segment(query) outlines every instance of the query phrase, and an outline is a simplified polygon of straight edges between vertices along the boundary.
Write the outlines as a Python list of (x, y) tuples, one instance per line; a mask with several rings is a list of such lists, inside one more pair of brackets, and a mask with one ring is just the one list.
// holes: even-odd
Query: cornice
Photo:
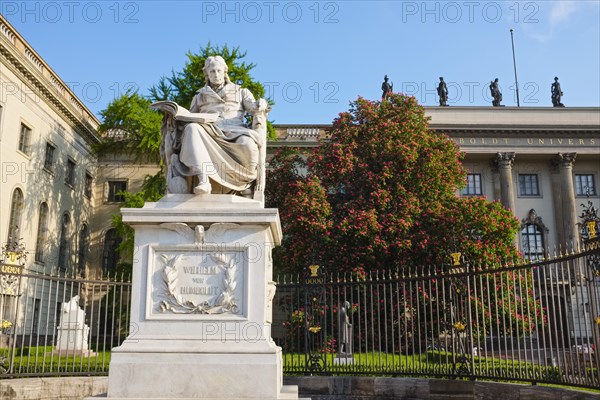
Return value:
[(526, 132), (540, 131), (551, 132), (563, 132), (571, 131), (580, 133), (585, 131), (600, 132), (600, 107), (566, 107), (562, 108), (554, 107), (482, 107), (478, 106), (466, 107), (462, 106), (450, 107), (436, 107), (428, 106), (424, 108), (426, 116), (430, 117), (429, 125), (433, 130), (460, 131), (488, 131), (508, 132), (512, 131), (517, 132), (521, 131)]
[[(97, 132), (100, 122), (87, 108), (58, 76), (39, 56), (7, 21), (4, 17), (0, 14), (0, 54), (4, 60), (3, 65), (25, 82), (35, 94), (41, 98), (56, 112), (60, 115), (90, 144), (100, 143), (101, 139)], [(41, 71), (46, 70), (52, 81)]]
[(560, 133), (561, 135), (576, 134), (593, 134), (600, 135), (600, 128), (578, 127), (574, 126), (563, 128), (558, 128), (555, 126), (549, 126), (545, 127), (541, 126), (533, 127), (528, 127), (516, 126), (513, 128), (499, 128), (496, 126), (487, 126), (483, 125), (475, 127), (463, 127), (456, 125), (450, 126), (430, 126), (430, 129), (440, 133), (445, 133), (454, 136), (459, 136), (462, 134), (469, 134), (467, 135), (479, 134), (483, 135), (490, 134), (507, 134), (516, 135), (523, 134), (548, 135)]

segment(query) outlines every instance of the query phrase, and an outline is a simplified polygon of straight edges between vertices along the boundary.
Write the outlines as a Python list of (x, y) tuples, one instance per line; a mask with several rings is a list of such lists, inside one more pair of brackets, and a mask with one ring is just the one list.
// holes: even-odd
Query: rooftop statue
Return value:
[[(222, 56), (207, 57), (203, 70), (205, 75), (206, 85), (199, 89), (193, 100), (189, 111), (173, 102), (159, 102), (152, 104), (152, 108), (163, 112), (161, 155), (167, 168), (167, 193), (222, 194), (235, 194), (263, 201), (264, 197), (267, 115), (270, 109), (266, 100), (262, 99), (256, 100), (249, 90), (231, 82), (227, 74), (228, 68)], [(253, 116), (251, 129), (245, 123), (246, 114)]]
[(448, 89), (443, 77), (439, 77), (440, 83), (438, 84), (437, 91), (439, 98), (439, 105), (442, 106), (448, 106), (447, 102), (448, 98)]
[(561, 103), (561, 98), (563, 95), (563, 93), (561, 89), (560, 84), (558, 81), (558, 77), (555, 77), (553, 82), (551, 86), (551, 95), (552, 103), (554, 107), (564, 107), (564, 103)]
[(386, 96), (393, 91), (393, 83), (389, 83), (388, 80), (389, 79), (387, 75), (385, 75), (384, 78), (384, 82), (383, 82), (381, 87), (382, 89), (382, 100), (385, 99)]
[(498, 78), (495, 79), (495, 80), (491, 82), (489, 87), (490, 89), (493, 100), (492, 103), (493, 106), (501, 106), (502, 97), (502, 93), (500, 91), (499, 87)]

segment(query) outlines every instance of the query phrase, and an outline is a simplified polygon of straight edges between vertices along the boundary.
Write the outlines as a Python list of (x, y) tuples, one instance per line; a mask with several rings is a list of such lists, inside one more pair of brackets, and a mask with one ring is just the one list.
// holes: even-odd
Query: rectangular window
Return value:
[(54, 172), (54, 160), (55, 148), (52, 144), (47, 142), (46, 144), (46, 148), (44, 165), (44, 169), (45, 169), (50, 172)]
[(85, 181), (84, 194), (88, 199), (90, 199), (92, 195), (93, 182), (93, 178), (90, 173), (86, 171), (85, 177)]
[(65, 174), (65, 184), (66, 184), (72, 187), (75, 185), (75, 167), (76, 165), (74, 161), (70, 159), (67, 159), (67, 162)]
[(31, 132), (31, 128), (22, 123), (21, 122), (20, 134), (19, 139), (18, 150), (27, 155), (30, 155), (30, 148)]
[(467, 174), (467, 186), (463, 189), (462, 194), (464, 196), (474, 196), (483, 194), (482, 187), (481, 174)]
[(122, 202), (125, 200), (123, 195), (119, 193), (127, 190), (127, 181), (108, 181), (108, 189), (107, 202)]
[(519, 174), (518, 178), (519, 180), (519, 194), (522, 196), (539, 196), (540, 194), (538, 180), (538, 174)]
[(596, 191), (594, 179), (594, 174), (575, 174), (575, 191), (577, 196), (588, 196), (586, 195), (594, 196), (597, 194)]
[(0, 294), (0, 320), (7, 320), (13, 323), (15, 322), (14, 313), (14, 301), (15, 297), (11, 295)]

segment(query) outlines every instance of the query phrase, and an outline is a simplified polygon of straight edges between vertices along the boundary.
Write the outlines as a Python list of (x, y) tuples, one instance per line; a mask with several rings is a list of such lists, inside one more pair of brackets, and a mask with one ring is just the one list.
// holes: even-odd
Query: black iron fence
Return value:
[(323, 273), (313, 265), (306, 276), (279, 276), (274, 306), (273, 336), (284, 352), (284, 373), (294, 374), (422, 376), (555, 383), (585, 387), (600, 388), (599, 358), (600, 294), (600, 277), (595, 263), (600, 253), (600, 244), (589, 243), (587, 249), (524, 265), (499, 265), (487, 266), (471, 265), (456, 258), (451, 265), (433, 269), (407, 268), (401, 271), (379, 271), (366, 274), (339, 274)]
[[(303, 374), (416, 376), (554, 383), (593, 388), (600, 388), (599, 358), (600, 300), (600, 242), (591, 241), (584, 250), (522, 265), (477, 266), (457, 260), (450, 265), (425, 270), (415, 267), (397, 271), (339, 274), (323, 273), (324, 268), (312, 267), (305, 276), (280, 276), (274, 302), (273, 337), (283, 349), (284, 374)], [(110, 350), (122, 342), (128, 333), (131, 286), (128, 278), (92, 279), (31, 273), (9, 262), (0, 269), (0, 377), (80, 375), (107, 375), (110, 358)]]
[(94, 279), (85, 279), (57, 274), (26, 273), (22, 265), (5, 263), (0, 270), (0, 378), (39, 376), (80, 375), (107, 375), (111, 349), (125, 339), (129, 328), (130, 282), (128, 277), (114, 277)]

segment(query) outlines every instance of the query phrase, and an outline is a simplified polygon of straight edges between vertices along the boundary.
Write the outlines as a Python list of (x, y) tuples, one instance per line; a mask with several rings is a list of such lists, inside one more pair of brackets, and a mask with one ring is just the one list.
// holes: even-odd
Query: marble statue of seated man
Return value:
[[(206, 85), (199, 90), (193, 100), (188, 114), (173, 116), (166, 113), (163, 119), (161, 153), (167, 168), (167, 189), (169, 193), (186, 193), (205, 194), (214, 193), (239, 194), (263, 201), (265, 173), (264, 169), (266, 152), (266, 122), (269, 109), (268, 103), (263, 99), (256, 101), (250, 91), (231, 82), (227, 74), (228, 68), (222, 56), (207, 57), (203, 70), (205, 75)], [(246, 114), (251, 114), (253, 118), (252, 128), (247, 127), (245, 121)], [(193, 116), (203, 116), (208, 118), (195, 118)]]

